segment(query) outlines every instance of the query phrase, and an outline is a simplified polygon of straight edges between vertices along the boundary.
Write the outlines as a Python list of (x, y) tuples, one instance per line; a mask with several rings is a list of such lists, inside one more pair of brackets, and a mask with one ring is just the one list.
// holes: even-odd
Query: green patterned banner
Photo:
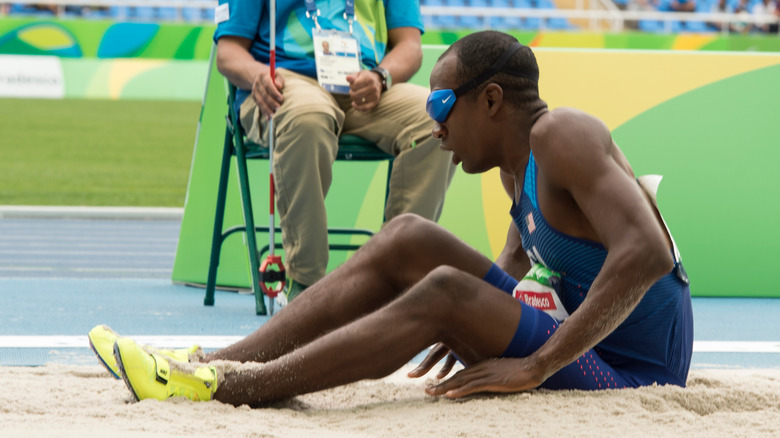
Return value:
[[(202, 25), (171, 23), (129, 23), (104, 20), (44, 20), (33, 18), (7, 18), (0, 18), (0, 54), (33, 55), (50, 55), (68, 58), (130, 58), (196, 60), (208, 60), (215, 25)], [(729, 51), (780, 51), (780, 39), (775, 36), (730, 35), (726, 36), (717, 33), (699, 34), (652, 34), (633, 32), (614, 34), (562, 32), (518, 32), (511, 32), (523, 43), (533, 47), (682, 50)], [(435, 45), (442, 44), (449, 45), (470, 31), (428, 31), (423, 36), (423, 44)]]
[(2, 18), (0, 22), (0, 54), (33, 55), (49, 55), (67, 58), (144, 58), (149, 59), (208, 60), (214, 30), (214, 26), (168, 23), (127, 23), (99, 20), (45, 20), (26, 18)]

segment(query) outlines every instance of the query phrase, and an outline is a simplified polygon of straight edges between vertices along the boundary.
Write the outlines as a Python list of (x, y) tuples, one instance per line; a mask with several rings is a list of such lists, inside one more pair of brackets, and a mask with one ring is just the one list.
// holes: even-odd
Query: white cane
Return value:
[[(275, 135), (274, 128), (274, 119), (272, 115), (269, 121), (268, 127), (269, 161), (269, 188), (270, 192), (269, 219), (269, 254), (263, 262), (260, 268), (260, 272), (263, 278), (261, 286), (264, 292), (269, 298), (269, 304), (270, 314), (272, 315), (274, 311), (274, 305), (275, 299), (283, 289), (285, 284), (285, 276), (284, 267), (280, 256), (275, 256), (275, 185), (273, 171)], [(275, 84), (275, 59), (276, 51), (275, 46), (276, 20), (276, 7), (275, 0), (269, 0), (270, 4), (270, 55), (269, 62), (272, 84)], [(266, 270), (271, 266), (277, 266), (279, 271), (270, 271)], [(265, 286), (267, 282), (275, 283), (275, 287), (271, 287)]]

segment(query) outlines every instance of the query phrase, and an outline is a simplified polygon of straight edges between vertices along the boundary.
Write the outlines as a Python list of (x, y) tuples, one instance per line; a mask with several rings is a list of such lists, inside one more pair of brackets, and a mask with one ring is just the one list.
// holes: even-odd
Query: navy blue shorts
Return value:
[[(563, 368), (546, 380), (540, 387), (550, 389), (572, 389), (591, 390), (636, 387), (657, 383), (662, 384), (670, 383), (679, 384), (666, 369), (655, 366), (636, 363), (617, 369), (605, 362), (592, 348), (572, 363)], [(559, 327), (560, 323), (544, 312), (521, 302), (522, 307), (522, 316), (517, 329), (509, 345), (501, 357), (516, 358), (527, 357), (540, 348)], [(511, 294), (519, 281), (494, 265), (483, 280)]]

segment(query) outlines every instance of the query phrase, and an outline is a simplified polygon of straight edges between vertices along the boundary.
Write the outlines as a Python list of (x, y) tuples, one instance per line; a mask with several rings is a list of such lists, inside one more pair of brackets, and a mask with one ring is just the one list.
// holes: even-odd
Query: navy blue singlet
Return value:
[[(689, 286), (678, 278), (674, 269), (650, 288), (636, 308), (617, 329), (582, 358), (594, 353), (600, 359), (624, 378), (628, 386), (669, 383), (684, 386), (686, 381), (692, 353), (693, 333), (693, 321)], [(532, 153), (526, 169), (524, 183), (519, 205), (513, 205), (510, 213), (522, 236), (522, 246), (533, 262), (540, 263), (561, 274), (562, 280), (561, 300), (568, 313), (572, 314), (581, 304), (604, 263), (608, 251), (599, 243), (563, 234), (548, 224), (538, 206), (536, 185), (538, 169)], [(557, 384), (553, 382), (553, 386), (570, 386), (561, 381)]]

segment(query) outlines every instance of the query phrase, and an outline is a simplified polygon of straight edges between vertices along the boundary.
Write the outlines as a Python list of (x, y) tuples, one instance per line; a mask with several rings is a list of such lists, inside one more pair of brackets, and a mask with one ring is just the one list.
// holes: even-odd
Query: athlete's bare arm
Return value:
[(431, 394), (458, 397), (481, 391), (516, 392), (536, 387), (561, 368), (570, 363), (613, 331), (632, 311), (652, 284), (673, 268), (673, 262), (664, 233), (658, 223), (650, 205), (635, 181), (613, 157), (612, 140), (608, 129), (598, 120), (581, 112), (570, 110), (558, 110), (542, 118), (532, 132), (531, 145), (539, 170), (538, 186), (540, 207), (550, 223), (561, 231), (601, 242), (608, 249), (608, 256), (583, 303), (541, 348), (529, 357), (520, 359), (493, 359), (470, 366), (449, 380), (428, 390)]

